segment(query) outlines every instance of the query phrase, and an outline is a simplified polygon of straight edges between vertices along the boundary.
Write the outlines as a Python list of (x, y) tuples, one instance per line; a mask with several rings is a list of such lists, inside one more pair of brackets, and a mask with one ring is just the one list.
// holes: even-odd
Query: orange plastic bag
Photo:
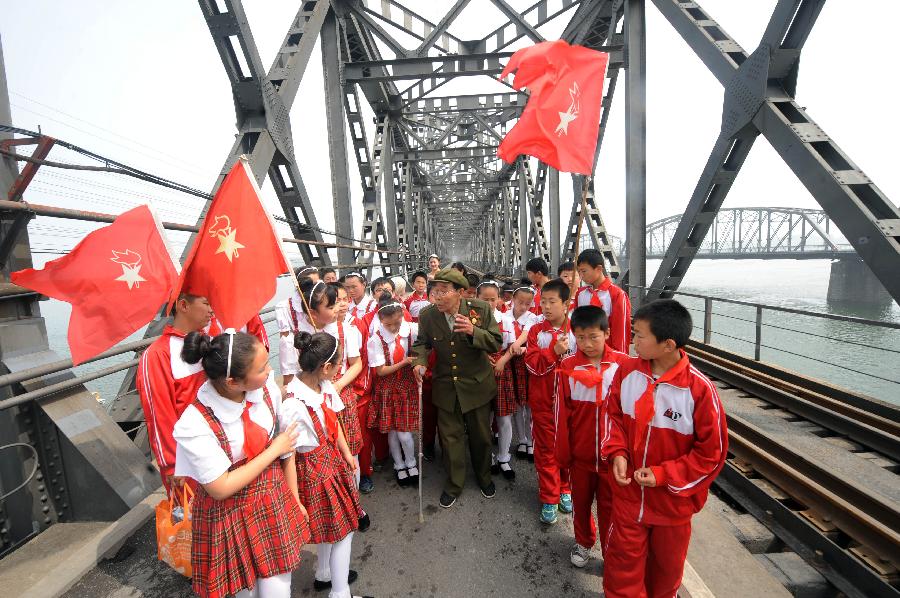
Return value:
[(158, 550), (158, 558), (169, 565), (179, 573), (189, 578), (192, 576), (191, 557), (192, 530), (191, 519), (191, 501), (193, 497), (193, 492), (186, 483), (183, 487), (181, 504), (184, 510), (183, 517), (180, 521), (173, 520), (174, 500), (174, 488), (170, 493), (168, 499), (161, 500), (156, 507), (156, 526)]

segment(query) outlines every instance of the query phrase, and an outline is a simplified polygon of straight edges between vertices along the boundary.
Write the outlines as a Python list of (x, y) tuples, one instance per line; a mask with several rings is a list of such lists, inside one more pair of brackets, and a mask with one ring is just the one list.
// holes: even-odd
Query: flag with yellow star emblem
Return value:
[(501, 141), (496, 154), (503, 160), (511, 164), (521, 154), (533, 156), (562, 172), (591, 175), (598, 135), (604, 80), (609, 58), (608, 54), (558, 40), (544, 42), (516, 51), (510, 59), (501, 75), (501, 80), (515, 70), (513, 85), (515, 89), (529, 88), (529, 98), (521, 116), (516, 124)]
[(259, 189), (243, 156), (229, 172), (212, 201), (183, 267), (179, 282), (170, 298), (170, 303), (175, 301), (180, 292), (206, 297), (222, 327), (239, 329), (248, 323), (275, 294), (277, 277), (290, 269), (271, 217), (262, 204)]
[(68, 330), (68, 341), (73, 363), (78, 364), (101, 353), (132, 334), (153, 319), (166, 300), (177, 279), (177, 274), (161, 227), (148, 206), (142, 205), (120, 215), (111, 224), (90, 233), (66, 255), (46, 263), (41, 270), (27, 269), (11, 273), (11, 282), (52, 298), (70, 303), (73, 307)]

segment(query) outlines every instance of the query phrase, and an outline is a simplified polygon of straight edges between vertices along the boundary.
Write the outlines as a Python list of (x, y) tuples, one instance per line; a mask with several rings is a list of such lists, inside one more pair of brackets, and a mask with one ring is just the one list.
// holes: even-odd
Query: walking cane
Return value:
[(417, 382), (418, 392), (418, 466), (419, 472), (418, 481), (419, 523), (424, 523), (423, 502), (422, 484), (423, 472), (423, 447), (422, 443), (423, 429), (422, 397), (423, 393), (422, 388), (422, 382)]

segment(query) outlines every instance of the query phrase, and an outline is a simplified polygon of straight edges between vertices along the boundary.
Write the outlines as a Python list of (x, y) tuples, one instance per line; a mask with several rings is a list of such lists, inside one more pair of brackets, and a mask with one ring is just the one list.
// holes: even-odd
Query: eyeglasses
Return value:
[(448, 289), (444, 290), (438, 289), (433, 289), (432, 294), (436, 297), (441, 297), (446, 296), (455, 292), (456, 292), (456, 289)]

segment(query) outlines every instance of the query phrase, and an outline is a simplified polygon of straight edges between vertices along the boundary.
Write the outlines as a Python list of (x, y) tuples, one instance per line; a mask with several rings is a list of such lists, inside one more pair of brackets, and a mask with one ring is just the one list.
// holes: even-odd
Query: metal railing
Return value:
[[(693, 328), (704, 344), (713, 345), (727, 341), (728, 348), (751, 356), (756, 361), (762, 361), (764, 349), (768, 352), (767, 359), (778, 364), (810, 371), (815, 368), (801, 366), (803, 362), (820, 364), (828, 369), (835, 368), (841, 372), (869, 379), (875, 384), (866, 384), (867, 389), (879, 389), (896, 395), (900, 380), (889, 376), (900, 374), (900, 323), (765, 304), (677, 290), (665, 292), (691, 300), (682, 302), (696, 318)], [(827, 379), (836, 384), (846, 386), (847, 380), (819, 369), (810, 375)], [(858, 367), (861, 362), (878, 364), (876, 372), (863, 370)], [(633, 285), (625, 285), (646, 291), (655, 289)], [(802, 351), (807, 346), (812, 346), (820, 351)], [(871, 359), (859, 356), (863, 352), (871, 355)], [(833, 357), (822, 350), (826, 348), (832, 350)], [(829, 331), (829, 322), (835, 323)]]

